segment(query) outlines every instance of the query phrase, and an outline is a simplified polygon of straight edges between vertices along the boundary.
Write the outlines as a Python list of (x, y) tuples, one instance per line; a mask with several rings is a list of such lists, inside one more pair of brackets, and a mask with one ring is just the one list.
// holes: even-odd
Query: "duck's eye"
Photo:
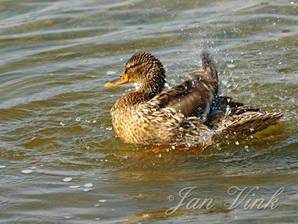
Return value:
[(128, 71), (128, 68), (125, 68), (124, 74), (125, 73), (129, 72)]

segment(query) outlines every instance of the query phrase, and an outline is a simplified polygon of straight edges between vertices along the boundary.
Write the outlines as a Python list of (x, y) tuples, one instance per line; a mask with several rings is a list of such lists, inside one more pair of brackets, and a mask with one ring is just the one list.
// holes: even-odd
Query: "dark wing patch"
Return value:
[(202, 54), (202, 66), (203, 67), (192, 73), (193, 78), (185, 81), (181, 84), (157, 96), (157, 98), (160, 102), (160, 107), (169, 107), (173, 108), (177, 111), (181, 112), (186, 117), (194, 115), (197, 116), (205, 116), (209, 111), (210, 105), (214, 96), (218, 90), (218, 81), (216, 68), (214, 63), (206, 52)]
[(208, 115), (207, 121), (206, 123), (209, 127), (214, 128), (219, 124), (225, 119), (234, 115), (238, 115), (243, 114), (249, 112), (257, 112), (261, 110), (258, 108), (251, 107), (235, 101), (230, 97), (224, 96), (217, 96), (213, 99), (211, 107), (210, 112)]
[(208, 106), (212, 100), (214, 92), (213, 85), (205, 80), (200, 80), (200, 77), (195, 80), (188, 80), (166, 92), (162, 93), (159, 97), (160, 103), (161, 101), (160, 107), (171, 107), (180, 112), (186, 116), (202, 114)]

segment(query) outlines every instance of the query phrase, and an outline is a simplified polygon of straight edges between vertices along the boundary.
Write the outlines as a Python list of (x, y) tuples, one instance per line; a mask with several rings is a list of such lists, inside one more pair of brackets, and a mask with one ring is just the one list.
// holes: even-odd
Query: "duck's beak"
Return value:
[(121, 77), (114, 80), (110, 81), (106, 83), (105, 84), (104, 86), (108, 88), (110, 88), (118, 86), (129, 82), (128, 76), (124, 73), (120, 76)]

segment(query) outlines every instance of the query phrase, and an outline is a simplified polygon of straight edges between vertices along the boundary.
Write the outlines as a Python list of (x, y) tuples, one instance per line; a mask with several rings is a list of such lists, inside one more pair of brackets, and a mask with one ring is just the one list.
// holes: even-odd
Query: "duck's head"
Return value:
[(124, 72), (120, 76), (120, 77), (115, 80), (106, 83), (105, 86), (109, 88), (118, 86), (127, 83), (135, 83), (140, 85), (140, 89), (149, 92), (156, 94), (162, 91), (165, 83), (165, 72), (162, 64), (159, 59), (154, 56), (150, 53), (146, 52), (137, 52), (126, 62)]

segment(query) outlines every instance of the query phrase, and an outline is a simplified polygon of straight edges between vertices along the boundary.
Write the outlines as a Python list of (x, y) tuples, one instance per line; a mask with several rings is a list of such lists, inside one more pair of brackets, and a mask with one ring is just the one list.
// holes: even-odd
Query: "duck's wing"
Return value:
[(278, 122), (282, 116), (282, 113), (278, 112), (274, 112), (272, 113), (260, 111), (260, 109), (244, 105), (241, 103), (233, 101), (232, 97), (222, 96), (217, 96), (213, 101), (211, 109), (206, 124), (211, 128), (218, 131), (222, 135), (236, 136), (243, 135), (252, 134), (258, 131), (260, 131)]
[(231, 97), (225, 96), (215, 96), (212, 102), (209, 114), (205, 123), (210, 127), (213, 128), (219, 124), (222, 120), (229, 116), (238, 115), (247, 112), (255, 112), (260, 110), (260, 109), (245, 105), (242, 103), (234, 101)]
[(159, 105), (161, 108), (166, 107), (170, 107), (183, 114), (187, 117), (193, 115), (198, 115), (202, 117), (206, 117), (209, 112), (210, 106), (214, 97), (218, 91), (218, 77), (216, 67), (213, 61), (208, 53), (202, 53), (202, 67), (196, 71), (191, 74), (193, 78), (185, 81), (181, 84), (167, 91), (162, 93), (155, 98), (159, 101)]
[(281, 118), (283, 114), (279, 112), (271, 112), (273, 113), (258, 111), (249, 111), (240, 114), (236, 114), (227, 117), (218, 122), (214, 128), (219, 132), (222, 137), (230, 136), (228, 137), (244, 135), (253, 134), (266, 128), (277, 123)]

